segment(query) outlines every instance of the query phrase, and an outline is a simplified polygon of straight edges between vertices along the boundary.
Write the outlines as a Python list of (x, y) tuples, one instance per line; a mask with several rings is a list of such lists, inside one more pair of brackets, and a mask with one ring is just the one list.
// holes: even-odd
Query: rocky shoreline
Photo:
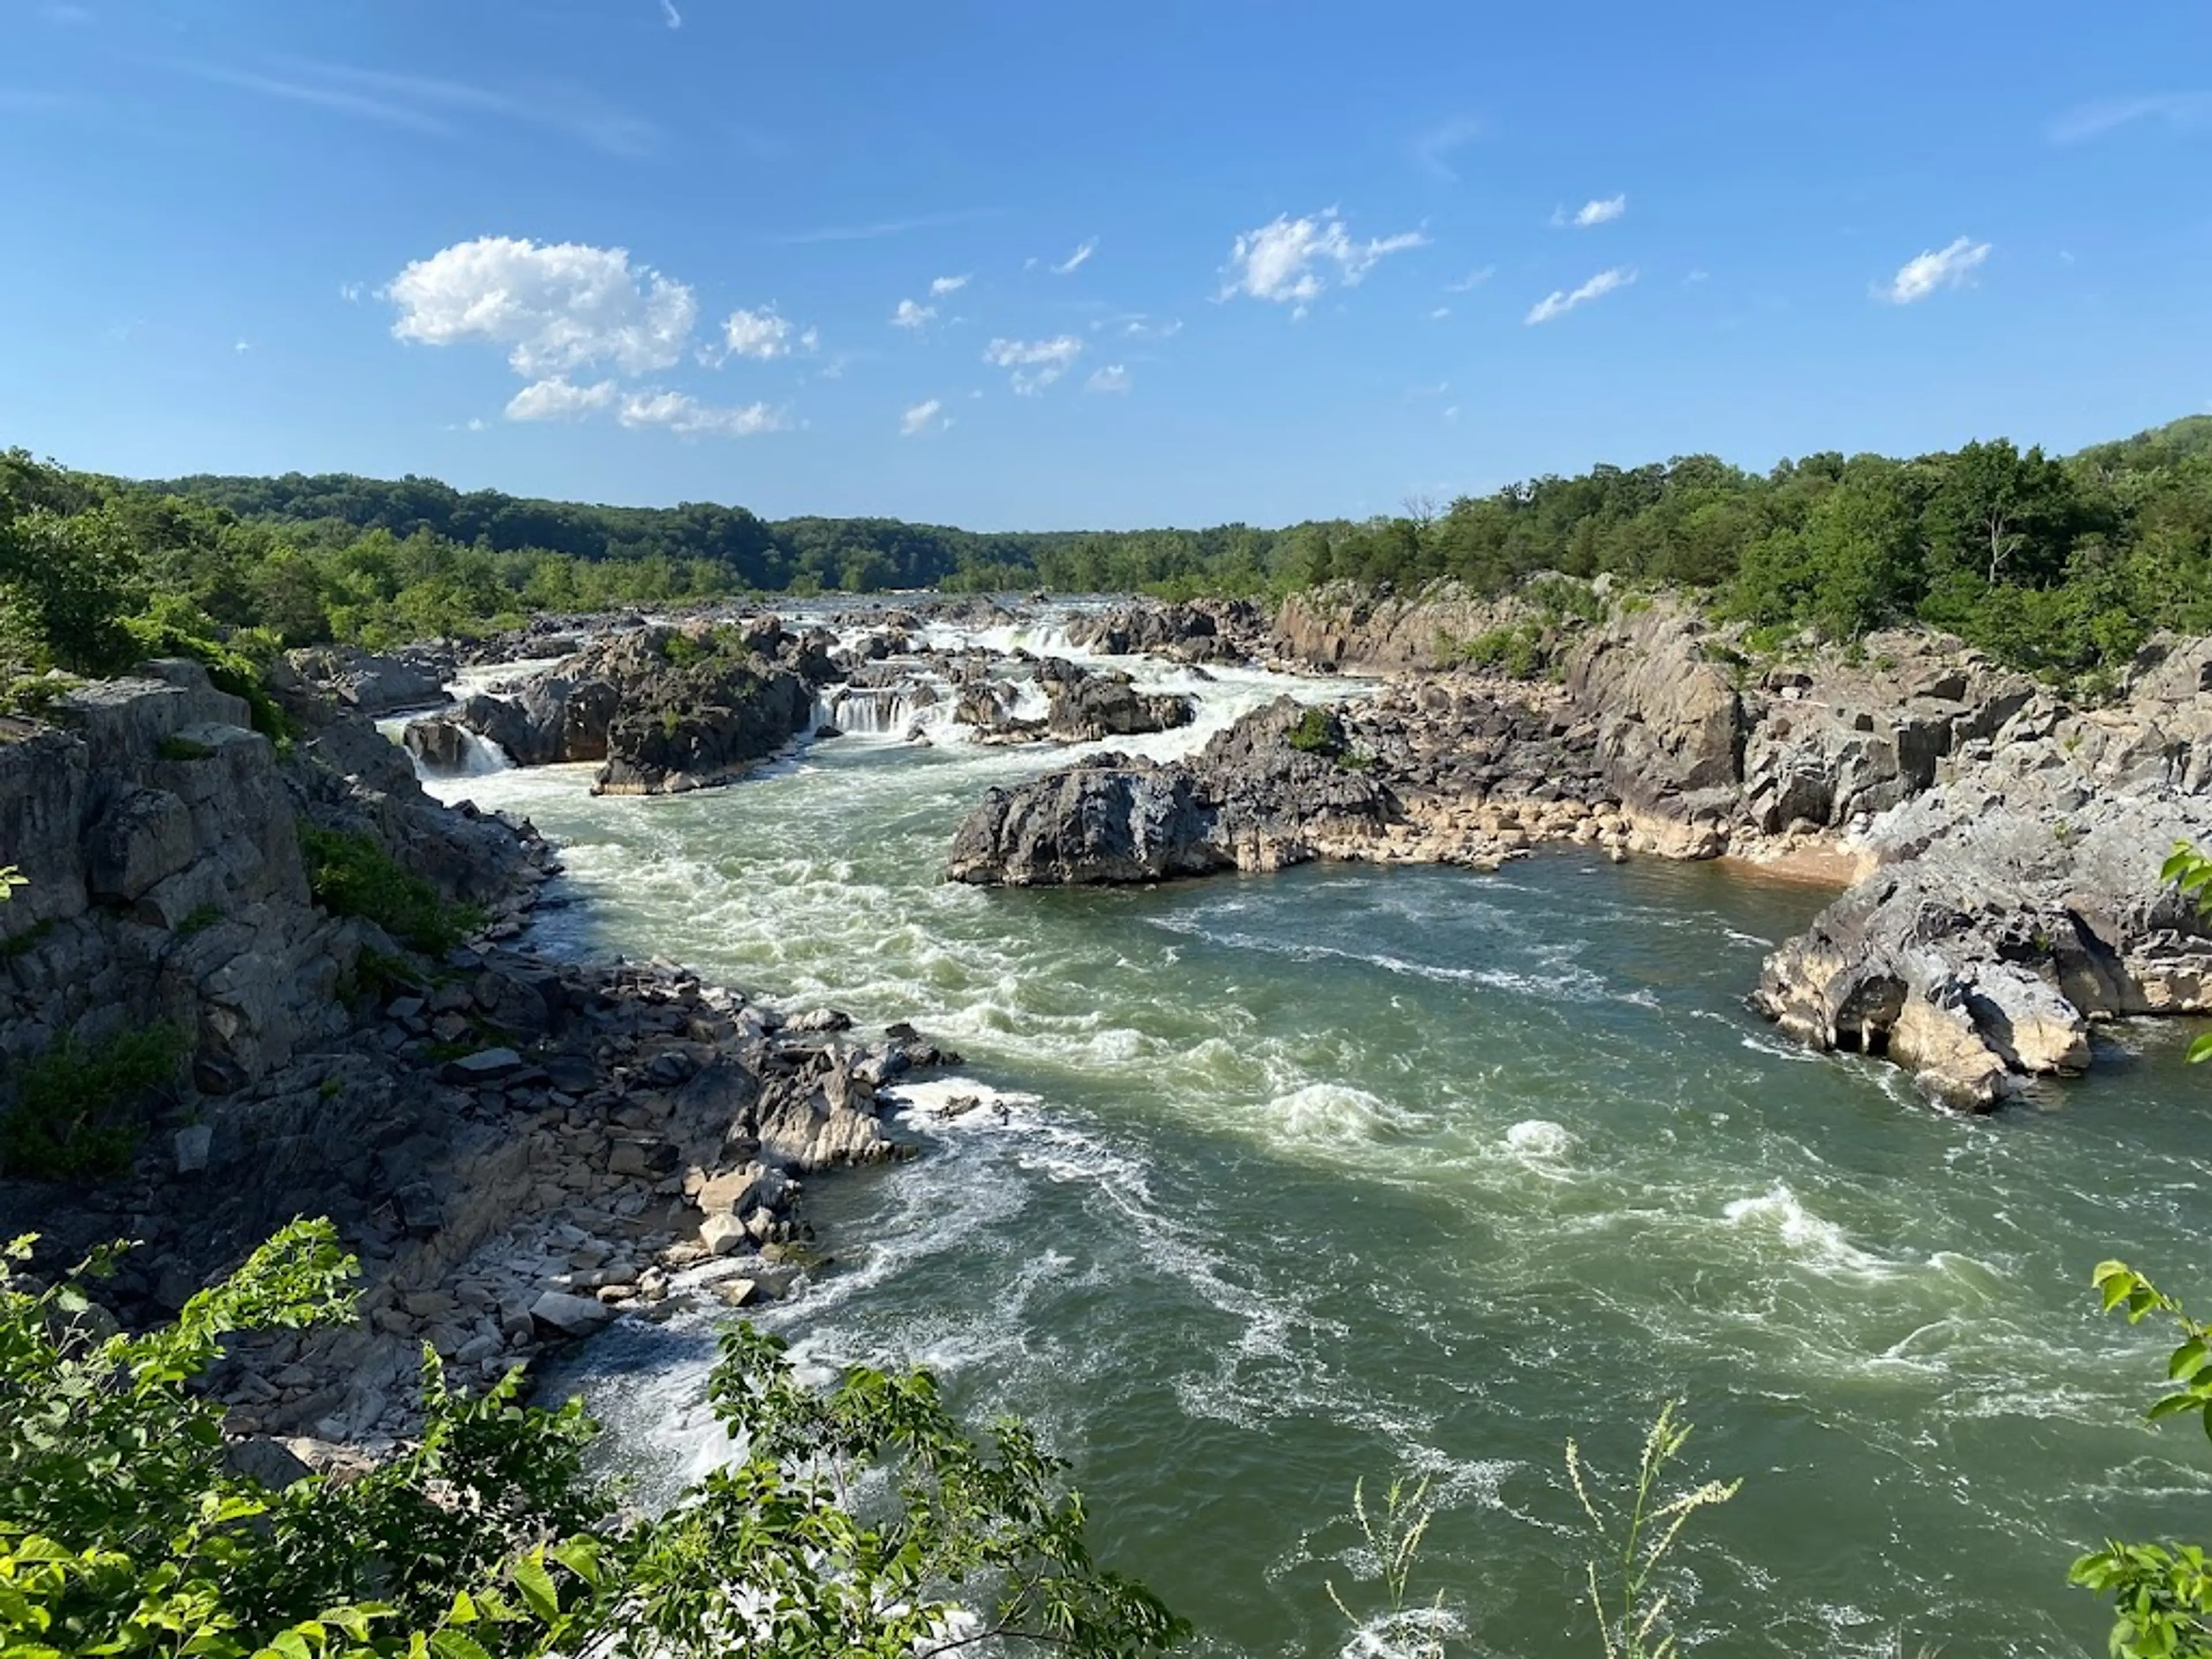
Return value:
[[(33, 1270), (51, 1274), (115, 1237), (139, 1241), (101, 1293), (110, 1312), (131, 1324), (164, 1316), (295, 1215), (329, 1215), (362, 1266), (362, 1319), (352, 1327), (237, 1341), (210, 1376), (251, 1454), (272, 1467), (374, 1453), (416, 1427), (422, 1346), (435, 1348), (453, 1381), (473, 1387), (621, 1317), (666, 1318), (688, 1304), (744, 1306), (787, 1294), (816, 1260), (796, 1206), (805, 1179), (828, 1169), (908, 1155), (887, 1125), (895, 1080), (954, 1061), (904, 1026), (861, 1042), (834, 1010), (786, 1016), (665, 963), (576, 963), (515, 946), (559, 861), (528, 824), (430, 800), (405, 756), (356, 711), (407, 679), (377, 669), (341, 699), (283, 672), (272, 680), (291, 730), (276, 742), (193, 664), (167, 662), (58, 696), (45, 723), (13, 722), (0, 743), (0, 839), (29, 881), (0, 917), (0, 1030), (15, 1085), (40, 1052), (88, 1055), (134, 1029), (174, 1028), (191, 1060), (150, 1098), (118, 1103), (147, 1119), (126, 1172), (94, 1183), (0, 1170), (0, 1228), (42, 1236)], [(482, 914), (475, 943), (426, 956), (360, 915), (333, 916), (313, 901), (302, 842), (310, 831), (357, 835)]]
[[(1326, 712), (1285, 703), (1250, 716), (1187, 761), (1160, 765), (1108, 754), (984, 799), (956, 834), (945, 873), (953, 880), (1007, 886), (1141, 881), (1328, 858), (1494, 867), (1548, 841), (1683, 860), (1723, 857), (1845, 877), (1850, 890), (1767, 960), (1751, 1005), (1810, 1046), (1891, 1058), (1941, 1104), (1986, 1111), (2041, 1076), (2077, 1074), (2091, 1063), (2097, 1024), (2142, 1014), (2212, 1013), (2212, 928), (2157, 878), (2176, 841), (2212, 843), (2212, 641), (2162, 639), (2145, 649), (2115, 697), (2083, 708), (1937, 634), (1876, 633), (1850, 652), (1800, 644), (1765, 660), (1676, 600), (1548, 579), (1519, 595), (1479, 600), (1447, 586), (1407, 599), (1328, 590), (1289, 601), (1265, 640), (1245, 635), (1243, 649), (1273, 664), (1389, 675), (1372, 701)], [(1158, 641), (1179, 624), (1171, 607), (1114, 623), (1111, 638)], [(1516, 655), (1530, 674), (1469, 673), (1470, 664)], [(1208, 617), (1197, 649), (1218, 648), (1218, 623)]]

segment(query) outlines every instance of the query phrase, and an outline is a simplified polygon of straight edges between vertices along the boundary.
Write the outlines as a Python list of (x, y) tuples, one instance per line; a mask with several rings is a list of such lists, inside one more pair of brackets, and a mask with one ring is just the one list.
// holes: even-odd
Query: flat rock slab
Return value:
[(526, 1063), (520, 1055), (511, 1048), (495, 1047), (453, 1060), (442, 1067), (441, 1079), (448, 1083), (477, 1084), (506, 1079), (524, 1071)]

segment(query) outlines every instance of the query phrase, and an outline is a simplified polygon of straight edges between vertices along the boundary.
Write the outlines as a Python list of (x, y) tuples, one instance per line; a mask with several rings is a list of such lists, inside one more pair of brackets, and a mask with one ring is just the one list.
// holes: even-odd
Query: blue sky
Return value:
[(1380, 512), (1533, 475), (1709, 450), (1749, 466), (1819, 448), (1916, 452), (2001, 434), (2065, 448), (2212, 407), (2212, 13), (2198, 0), (2140, 3), (1558, 4), (1006, 0), (940, 3), (702, 0), (0, 1), (0, 151), (9, 158), (0, 279), (0, 442), (130, 475), (338, 470), (624, 503), (737, 501), (766, 514), (880, 514), (988, 528), (1283, 521)]

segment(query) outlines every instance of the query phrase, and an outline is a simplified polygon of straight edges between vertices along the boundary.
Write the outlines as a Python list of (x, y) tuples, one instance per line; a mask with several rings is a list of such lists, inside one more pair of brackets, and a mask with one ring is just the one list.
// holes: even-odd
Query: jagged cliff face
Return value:
[(333, 995), (366, 949), (397, 951), (370, 923), (329, 917), (312, 905), (295, 825), (300, 818), (374, 833), (407, 865), (462, 895), (488, 894), (502, 884), (519, 859), (511, 834), (447, 813), (422, 795), (408, 763), (361, 718), (336, 712), (294, 686), (287, 700), (301, 722), (295, 752), (287, 759), (251, 726), (246, 703), (213, 688), (197, 664), (150, 663), (137, 675), (80, 688), (56, 701), (47, 726), (21, 725), (0, 748), (0, 859), (19, 866), (29, 884), (0, 915), (0, 1051), (20, 1060), (69, 1037), (92, 1043), (132, 1027), (173, 1024), (193, 1043), (198, 1086), (226, 1094), (287, 1064), (295, 1051), (343, 1028), (346, 1016)]
[(331, 992), (366, 942), (362, 926), (336, 921), (313, 910), (295, 827), (295, 807), (269, 740), (249, 729), (245, 703), (213, 689), (196, 665), (153, 664), (157, 674), (90, 685), (56, 702), (53, 729), (33, 731), (0, 750), (0, 850), (30, 881), (0, 917), (9, 957), (0, 968), (0, 1042), (15, 1059), (39, 1053), (66, 1036), (94, 1042), (134, 1026), (170, 1022), (193, 1036), (203, 1085), (232, 1089), (284, 1063), (301, 1043), (325, 1034), (337, 1016)]

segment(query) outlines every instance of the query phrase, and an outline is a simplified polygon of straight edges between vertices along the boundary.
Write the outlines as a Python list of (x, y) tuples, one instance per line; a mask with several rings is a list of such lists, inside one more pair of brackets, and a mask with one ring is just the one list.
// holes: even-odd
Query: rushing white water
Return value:
[[(1741, 1010), (1762, 952), (1806, 921), (1823, 896), (1695, 868), (1553, 854), (1494, 874), (1327, 867), (1123, 891), (996, 893), (937, 880), (952, 827), (984, 790), (1064, 762), (1066, 749), (971, 745), (948, 726), (921, 748), (890, 718), (878, 733), (807, 743), (738, 787), (670, 799), (591, 799), (589, 767), (526, 769), (428, 786), (526, 813), (567, 847), (566, 896), (538, 930), (555, 949), (670, 955), (793, 1006), (832, 1002), (869, 1024), (908, 1018), (969, 1057), (962, 1071), (901, 1092), (924, 1159), (815, 1182), (807, 1201), (836, 1262), (768, 1319), (809, 1363), (928, 1363), (965, 1408), (1026, 1414), (1076, 1463), (1103, 1555), (1152, 1581), (1224, 1655), (1363, 1651), (1322, 1588), (1332, 1578), (1365, 1619), (1373, 1565), (1346, 1516), (1353, 1480), (1424, 1473), (1441, 1508), (1416, 1593), (1440, 1590), (1470, 1652), (1595, 1652), (1576, 1599), (1586, 1545), (1558, 1471), (1569, 1434), (1604, 1468), (1628, 1466), (1658, 1399), (1687, 1395), (1699, 1468), (1747, 1479), (1682, 1556), (1689, 1645), (1710, 1654), (2087, 1653), (2102, 1642), (2099, 1608), (2062, 1584), (2069, 1555), (2103, 1535), (2193, 1528), (2212, 1476), (2203, 1437), (2140, 1425), (2157, 1372), (2158, 1334), (2099, 1320), (2084, 1291), (2094, 1261), (2119, 1253), (2185, 1287), (2200, 1276), (2212, 1119), (2168, 1032), (2123, 1030), (2089, 1082), (2050, 1088), (1994, 1121), (1939, 1117), (1879, 1062), (1806, 1055)], [(582, 1374), (628, 1467), (663, 1491), (726, 1451), (701, 1407), (712, 1325), (679, 1322), (595, 1343)], [(1127, 663), (1146, 684), (1199, 699), (1194, 727), (1111, 746), (1175, 755), (1274, 696), (1346, 696), (1359, 687)]]

